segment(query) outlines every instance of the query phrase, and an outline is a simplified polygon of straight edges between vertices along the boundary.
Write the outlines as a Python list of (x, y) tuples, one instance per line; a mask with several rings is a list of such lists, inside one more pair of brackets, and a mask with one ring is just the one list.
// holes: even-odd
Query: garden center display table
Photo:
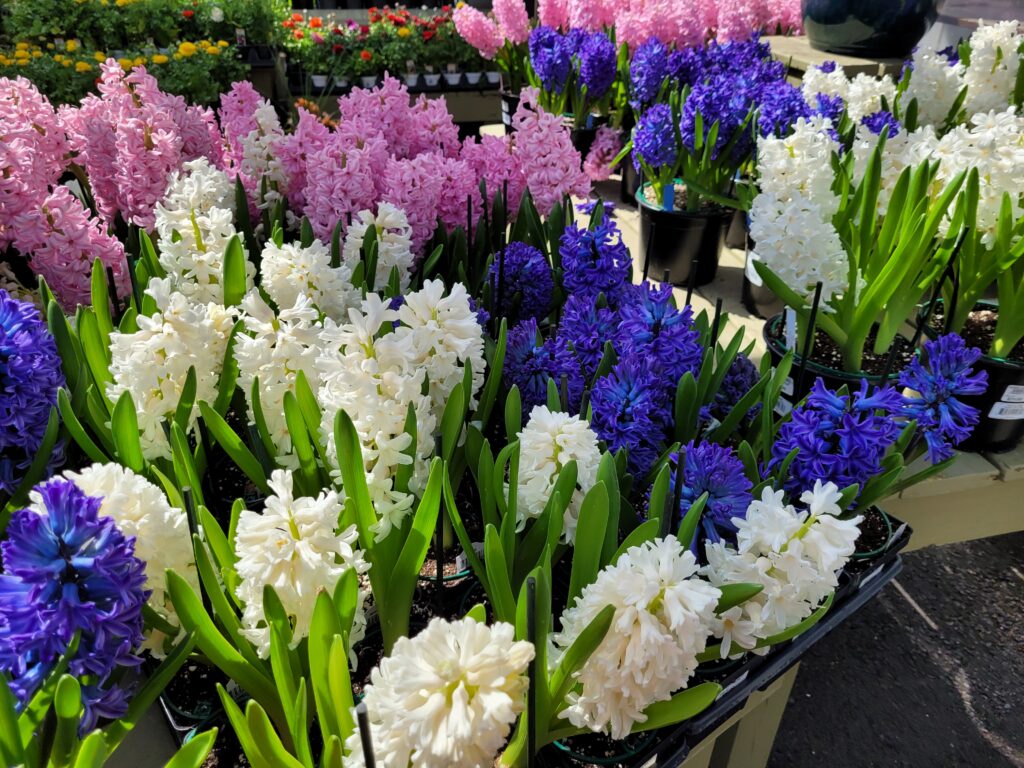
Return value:
[(790, 69), (790, 75), (798, 77), (810, 67), (819, 65), (827, 61), (834, 61), (843, 68), (848, 77), (863, 73), (874, 77), (889, 74), (894, 76), (898, 74), (903, 65), (903, 59), (868, 59), (826, 52), (813, 49), (806, 36), (769, 36), (762, 39), (770, 44), (774, 59), (785, 63)]

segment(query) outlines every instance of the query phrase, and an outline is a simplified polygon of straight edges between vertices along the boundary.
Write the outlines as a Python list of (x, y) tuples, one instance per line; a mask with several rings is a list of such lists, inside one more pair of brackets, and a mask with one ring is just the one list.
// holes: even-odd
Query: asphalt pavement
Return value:
[(771, 768), (1024, 768), (1024, 532), (994, 538), (920, 550), (904, 554), (905, 569), (874, 601), (812, 649), (803, 662), (769, 762)]

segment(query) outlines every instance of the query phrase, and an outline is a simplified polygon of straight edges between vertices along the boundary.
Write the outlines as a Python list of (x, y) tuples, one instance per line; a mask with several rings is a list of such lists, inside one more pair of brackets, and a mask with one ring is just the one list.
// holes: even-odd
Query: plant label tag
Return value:
[(796, 338), (797, 334), (796, 321), (796, 312), (791, 308), (786, 308), (785, 313), (785, 348), (791, 350), (796, 348)]
[(456, 571), (459, 573), (468, 569), (469, 567), (469, 562), (467, 557), (464, 552), (459, 552), (455, 560)]
[(795, 389), (795, 385), (792, 377), (787, 377), (783, 383), (781, 390), (782, 393), (788, 396), (793, 396)]
[(1020, 403), (1011, 403), (999, 402), (993, 406), (988, 415), (992, 419), (1013, 421), (1018, 420), (1024, 420), (1024, 402)]
[(1024, 386), (1020, 385), (1009, 385), (1006, 389), (1000, 399), (1004, 402), (1011, 403), (1024, 403)]
[(777, 415), (784, 417), (788, 415), (793, 409), (793, 405), (789, 400), (780, 397), (777, 401), (773, 410)]
[(236, 27), (235, 32), (235, 37), (237, 46), (242, 46), (246, 45), (247, 40), (245, 28)]
[(716, 698), (716, 701), (721, 698), (729, 691), (746, 681), (746, 680), (750, 672), (745, 672), (729, 685), (722, 689)]

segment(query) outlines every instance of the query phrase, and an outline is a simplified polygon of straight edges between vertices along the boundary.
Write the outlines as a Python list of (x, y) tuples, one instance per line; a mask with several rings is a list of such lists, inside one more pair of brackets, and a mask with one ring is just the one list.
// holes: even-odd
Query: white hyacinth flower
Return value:
[[(215, 402), (226, 348), (235, 321), (236, 311), (216, 303), (200, 304), (189, 301), (185, 295), (171, 290), (169, 279), (152, 279), (147, 291), (155, 300), (159, 311), (150, 317), (138, 315), (138, 331), (124, 334), (116, 330), (110, 334), (111, 372), (113, 380), (106, 388), (107, 397), (115, 404), (124, 391), (131, 394), (136, 410), (143, 452), (147, 459), (171, 458), (170, 447), (162, 424), (173, 416), (185, 385), (189, 368), (194, 366), (197, 383), (195, 401)], [(187, 424), (193, 425), (199, 409), (194, 405)]]
[(271, 240), (267, 243), (261, 256), (261, 285), (273, 301), (282, 309), (293, 307), (300, 296), (305, 296), (326, 316), (337, 322), (344, 321), (349, 308), (358, 307), (361, 301), (361, 294), (351, 283), (352, 272), (350, 264), (343, 262), (336, 268), (330, 266), (331, 256), (328, 247), (317, 239), (306, 248), (296, 243), (289, 243), (279, 246)]
[(562, 615), (560, 631), (552, 637), (555, 648), (553, 664), (608, 604), (616, 608), (609, 632), (576, 676), (582, 689), (569, 697), (570, 706), (558, 715), (575, 726), (608, 733), (615, 739), (625, 738), (636, 724), (646, 721), (645, 709), (655, 702), (667, 700), (685, 685), (697, 667), (697, 655), (703, 652), (715, 621), (714, 612), (722, 591), (697, 577), (697, 560), (673, 535), (630, 548), (614, 564), (607, 566)]
[[(145, 563), (146, 580), (145, 589), (152, 591), (147, 602), (156, 612), (177, 627), (179, 622), (166, 589), (166, 570), (171, 569), (188, 582), (197, 594), (200, 590), (187, 519), (183, 511), (170, 505), (162, 490), (148, 480), (129, 469), (113, 463), (103, 464), (96, 463), (77, 472), (66, 472), (65, 476), (89, 496), (102, 498), (99, 515), (112, 518), (124, 535), (135, 538), (134, 555)], [(154, 657), (162, 658), (165, 635), (157, 630), (150, 630), (141, 648), (150, 650)]]
[(361, 211), (354, 217), (346, 233), (343, 250), (343, 260), (353, 269), (361, 260), (361, 250), (368, 230), (374, 228), (378, 245), (376, 270), (374, 276), (374, 290), (382, 290), (388, 283), (392, 269), (397, 267), (400, 280), (400, 289), (403, 293), (408, 289), (414, 258), (412, 250), (412, 229), (403, 210), (387, 202), (380, 202), (376, 216), (369, 210)]
[[(254, 643), (262, 659), (270, 654), (270, 632), (263, 608), (264, 586), (273, 587), (292, 623), (294, 648), (308, 633), (317, 597), (321, 591), (332, 592), (342, 576), (350, 569), (361, 575), (370, 569), (361, 551), (354, 548), (358, 537), (355, 524), (339, 532), (338, 523), (343, 507), (338, 495), (334, 490), (323, 492), (317, 497), (293, 497), (292, 473), (286, 470), (275, 470), (269, 482), (274, 495), (268, 497), (263, 514), (245, 510), (239, 515), (235, 544), (236, 570), (241, 580), (235, 593), (245, 604), (242, 620), (242, 634)], [(366, 621), (363, 609), (364, 591), (360, 588), (357, 607), (349, 642), (352, 647), (364, 637)]]
[(540, 517), (549, 501), (559, 474), (570, 461), (575, 461), (577, 466), (577, 483), (564, 514), (562, 540), (570, 544), (574, 542), (582, 500), (596, 482), (601, 455), (597, 437), (586, 421), (577, 416), (551, 411), (544, 405), (536, 405), (531, 412), (528, 424), (519, 434), (520, 452), (518, 487), (517, 530), (522, 531), (527, 519)]
[[(436, 617), (414, 638), (399, 638), (390, 654), (374, 669), (363, 698), (368, 710), (376, 763), (385, 768), (453, 768), (490, 768), (524, 707), (528, 683), (526, 668), (535, 655), (532, 643), (515, 640), (515, 628), (506, 622), (488, 626), (468, 618), (452, 622)], [(346, 741), (346, 765), (365, 766), (358, 731)]]

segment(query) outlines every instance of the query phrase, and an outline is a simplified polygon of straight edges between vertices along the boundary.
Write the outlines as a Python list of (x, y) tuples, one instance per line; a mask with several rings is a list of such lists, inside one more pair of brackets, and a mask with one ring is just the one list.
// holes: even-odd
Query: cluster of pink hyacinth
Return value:
[[(413, 245), (419, 253), (440, 221), (449, 229), (474, 223), (481, 218), (484, 204), (479, 185), (484, 182), (489, 199), (507, 187), (510, 207), (515, 210), (524, 191), (529, 188), (542, 215), (567, 194), (587, 195), (590, 182), (581, 170), (581, 159), (560, 119), (523, 105), (517, 115), (528, 135), (459, 140), (458, 131), (442, 100), (410, 99), (407, 88), (388, 76), (380, 86), (371, 90), (357, 88), (339, 100), (339, 121), (335, 131), (315, 126), (312, 116), (302, 117), (295, 132), (279, 140), (275, 148), (286, 177), (284, 185), (294, 213), (307, 216), (317, 237), (328, 239), (339, 221), (344, 230), (350, 217), (383, 201), (404, 209), (413, 230)], [(244, 127), (243, 120), (234, 114), (231, 119)]]
[(493, 18), (468, 5), (460, 4), (454, 12), (453, 19), (458, 33), (487, 59), (493, 59), (499, 50), (507, 42), (513, 45), (523, 43), (528, 39), (530, 31), (530, 19), (523, 0), (493, 0)]
[(615, 167), (614, 161), (623, 146), (623, 136), (620, 131), (609, 126), (601, 126), (597, 131), (593, 144), (583, 165), (583, 170), (593, 182), (608, 180)]
[(78, 107), (63, 107), (59, 112), (60, 121), (77, 156), (77, 162), (85, 168), (99, 214), (109, 225), (117, 219), (148, 229), (153, 226), (153, 207), (164, 195), (169, 175), (180, 168), (182, 163), (202, 156), (221, 163), (219, 134), (211, 110), (186, 105), (183, 99), (162, 92), (153, 77), (141, 66), (126, 74), (118, 63), (111, 59), (101, 65), (100, 94), (86, 96)]
[(723, 41), (748, 39), (755, 32), (773, 33), (778, 30), (800, 32), (802, 27), (800, 0), (538, 0), (537, 9), (540, 24), (565, 30), (579, 28), (592, 31), (613, 25), (618, 43), (626, 42), (633, 48), (655, 35), (665, 44), (674, 44), (678, 47), (697, 45), (713, 38)]
[(22, 255), (36, 273), (42, 275), (63, 305), (70, 310), (79, 302), (88, 302), (93, 261), (98, 258), (114, 272), (116, 289), (122, 293), (130, 287), (122, 244), (107, 234), (106, 230), (69, 188), (57, 184), (71, 161), (73, 145), (51, 104), (28, 80), (20, 79), (0, 79), (0, 251), (11, 248)]

